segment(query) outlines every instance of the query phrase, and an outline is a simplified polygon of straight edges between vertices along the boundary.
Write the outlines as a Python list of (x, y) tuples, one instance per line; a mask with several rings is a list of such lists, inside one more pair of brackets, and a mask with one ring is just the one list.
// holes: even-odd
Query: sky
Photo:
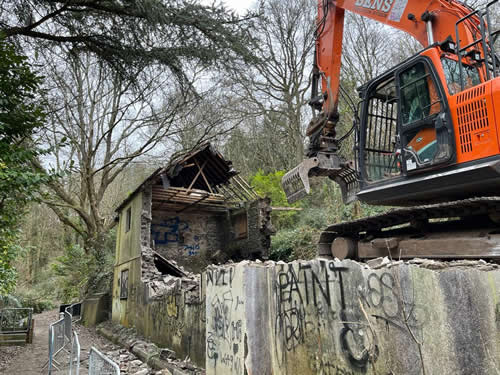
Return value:
[(244, 14), (246, 10), (256, 3), (256, 0), (223, 0), (223, 1), (229, 8), (233, 8), (235, 10), (240, 14)]

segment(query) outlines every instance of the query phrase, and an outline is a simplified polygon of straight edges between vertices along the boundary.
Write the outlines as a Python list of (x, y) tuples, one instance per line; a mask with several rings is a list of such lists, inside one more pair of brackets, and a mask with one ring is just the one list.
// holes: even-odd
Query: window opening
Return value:
[(403, 147), (404, 160), (406, 171), (410, 171), (429, 166), (435, 164), (448, 161), (451, 156), (451, 147), (443, 111), (442, 101), (435, 82), (432, 77), (429, 66), (423, 60), (403, 71), (400, 75), (401, 109), (401, 143)]
[(127, 299), (128, 297), (128, 269), (126, 269), (121, 271), (120, 284), (120, 299)]
[(419, 62), (401, 74), (400, 78), (401, 90), (401, 104), (402, 124), (404, 126), (425, 118), (429, 116), (440, 112), (441, 108), (441, 102), (435, 85), (433, 81), (429, 70), (423, 62)]
[(234, 239), (238, 240), (240, 239), (244, 239), (248, 238), (248, 224), (247, 213), (245, 210), (245, 212), (237, 214), (233, 216), (232, 217), (232, 223), (234, 234)]
[(126, 232), (130, 231), (131, 227), (131, 207), (129, 207), (126, 212), (126, 226), (125, 230)]
[[(448, 91), (450, 95), (455, 95), (461, 91), (460, 78), (460, 74), (459, 65), (458, 61), (453, 59), (447, 58), (443, 58), (441, 59), (445, 77), (447, 83)], [(479, 72), (475, 67), (465, 64), (462, 64), (463, 70), (463, 79), (464, 89), (468, 89), (481, 83), (480, 79)]]

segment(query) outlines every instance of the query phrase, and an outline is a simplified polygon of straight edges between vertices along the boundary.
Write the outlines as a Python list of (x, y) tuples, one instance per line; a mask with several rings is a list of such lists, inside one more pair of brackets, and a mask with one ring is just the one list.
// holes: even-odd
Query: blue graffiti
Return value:
[(198, 244), (194, 244), (196, 245), (186, 245), (184, 246), (184, 250), (188, 251), (188, 255), (191, 256), (198, 255), (199, 253), (200, 245)]
[(175, 217), (158, 224), (152, 224), (151, 228), (151, 232), (156, 245), (165, 245), (171, 243), (178, 243), (181, 232), (189, 229), (189, 225), (187, 222), (179, 220), (179, 217)]

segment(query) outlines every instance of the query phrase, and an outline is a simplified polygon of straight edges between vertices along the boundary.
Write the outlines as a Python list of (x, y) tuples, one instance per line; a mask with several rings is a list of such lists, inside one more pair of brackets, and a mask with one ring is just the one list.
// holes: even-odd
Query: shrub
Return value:
[[(266, 174), (264, 174), (262, 170), (259, 170), (250, 180), (251, 185), (259, 195), (269, 197), (271, 200), (273, 206), (289, 207), (290, 206), (297, 206), (296, 204), (292, 205), (288, 204), (285, 193), (281, 186), (281, 180), (286, 171), (278, 171)], [(272, 221), (274, 226), (279, 230), (285, 228), (289, 228), (296, 224), (297, 218), (297, 211), (282, 211), (280, 212), (272, 212)]]
[(56, 262), (52, 264), (52, 269), (57, 277), (58, 292), (58, 296), (62, 301), (64, 303), (69, 303), (80, 299), (89, 280), (90, 271), (92, 266), (83, 248), (76, 244), (74, 244), (67, 247), (63, 256), (56, 258)]
[(277, 261), (281, 260), (286, 262), (298, 259), (303, 259), (305, 260), (314, 258), (316, 254), (316, 244), (319, 233), (316, 229), (306, 226), (302, 226), (295, 229), (290, 230), (281, 230), (273, 237), (271, 245), (270, 258), (272, 260)]
[(52, 301), (50, 297), (45, 296), (35, 289), (30, 290), (16, 291), (16, 296), (20, 303), (21, 307), (29, 308), (33, 308), (34, 313), (40, 313), (44, 311), (52, 309), (56, 307), (56, 302)]

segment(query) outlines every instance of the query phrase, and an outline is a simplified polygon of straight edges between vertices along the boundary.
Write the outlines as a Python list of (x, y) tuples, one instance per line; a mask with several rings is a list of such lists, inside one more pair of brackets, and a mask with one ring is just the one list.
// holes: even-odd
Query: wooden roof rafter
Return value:
[(233, 169), (231, 162), (227, 160), (207, 142), (192, 151), (172, 161), (168, 166), (159, 168), (145, 180), (117, 207), (116, 211), (120, 211), (134, 196), (146, 186), (153, 186), (152, 202), (155, 209), (171, 208), (175, 206), (175, 211), (182, 211), (191, 207), (198, 207), (209, 210), (216, 210), (223, 211), (229, 208), (239, 206), (243, 203), (260, 198), (246, 181), (238, 175), (238, 172)]

